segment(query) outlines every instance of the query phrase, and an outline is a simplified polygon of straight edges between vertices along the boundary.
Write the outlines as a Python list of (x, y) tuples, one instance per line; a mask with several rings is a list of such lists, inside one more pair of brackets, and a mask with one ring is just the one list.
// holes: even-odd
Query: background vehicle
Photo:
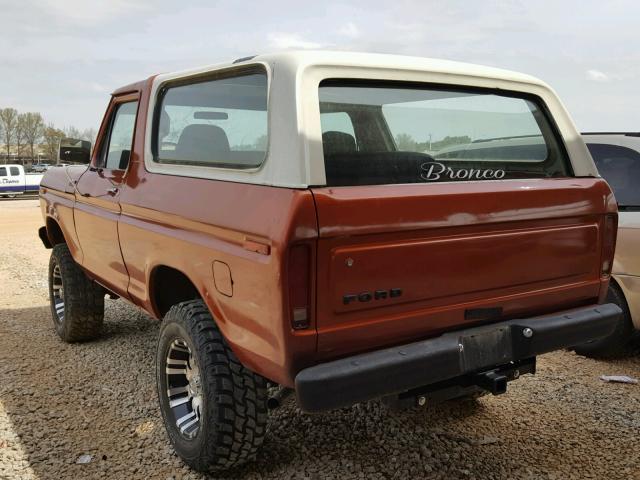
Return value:
[(4, 196), (13, 197), (27, 193), (37, 193), (43, 176), (39, 174), (25, 174), (23, 165), (11, 164), (0, 165), (0, 196)]
[(51, 165), (47, 163), (37, 163), (32, 165), (31, 170), (34, 172), (38, 173), (42, 173), (46, 171), (47, 169), (51, 167)]
[(163, 322), (157, 349), (157, 383), (161, 411), (175, 451), (196, 469), (228, 468), (254, 457), (266, 429), (267, 382), (295, 390), (298, 403), (305, 411), (329, 410), (380, 397), (413, 404), (483, 392), (505, 393), (507, 382), (534, 371), (536, 355), (597, 339), (611, 333), (621, 309), (604, 301), (614, 252), (617, 216), (614, 198), (557, 97), (539, 80), (512, 72), (449, 62), (395, 56), (303, 51), (247, 58), (223, 65), (157, 76), (114, 92), (92, 153), (82, 157), (91, 166), (49, 169), (40, 188), (44, 226), (39, 233), (46, 247), (53, 247), (49, 275), (51, 310), (56, 332), (66, 341), (88, 340), (100, 334), (105, 292), (136, 304)]
[(585, 355), (594, 356), (612, 356), (626, 354), (632, 349), (640, 331), (640, 133), (583, 133), (583, 136), (598, 169), (611, 186), (617, 199), (619, 211), (619, 230), (613, 269), (613, 279), (610, 285), (609, 300), (619, 305), (624, 310), (619, 325), (611, 336), (581, 347), (577, 351)]

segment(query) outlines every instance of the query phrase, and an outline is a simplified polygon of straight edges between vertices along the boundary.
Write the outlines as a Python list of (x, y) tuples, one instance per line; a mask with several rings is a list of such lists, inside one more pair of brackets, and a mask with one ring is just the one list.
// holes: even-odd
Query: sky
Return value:
[(305, 1), (125, 0), (0, 0), (0, 107), (13, 107), (21, 111), (39, 111), (58, 127), (98, 128), (112, 90), (153, 74), (226, 61), (254, 54), (290, 49), (316, 48), (388, 53), (448, 59), (505, 68), (531, 74), (548, 82), (558, 93), (582, 131), (609, 130), (640, 131), (640, 2), (629, 0), (588, 1), (504, 0), (392, 1)]

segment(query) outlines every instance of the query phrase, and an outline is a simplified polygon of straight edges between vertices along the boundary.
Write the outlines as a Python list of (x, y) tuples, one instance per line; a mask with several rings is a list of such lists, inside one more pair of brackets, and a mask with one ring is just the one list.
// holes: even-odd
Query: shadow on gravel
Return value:
[[(265, 445), (255, 463), (211, 478), (257, 479), (270, 478), (344, 479), (350, 478), (549, 478), (553, 474), (602, 476), (607, 468), (621, 471), (638, 461), (637, 445), (638, 414), (624, 403), (630, 395), (639, 406), (640, 391), (617, 385), (603, 385), (595, 376), (566, 378), (566, 372), (593, 367), (593, 362), (562, 352), (555, 363), (542, 364), (538, 377), (527, 376), (512, 386), (506, 396), (454, 402), (405, 411), (393, 411), (376, 401), (324, 414), (306, 415), (296, 408), (293, 398), (271, 414)], [(105, 330), (102, 339), (84, 344), (65, 345), (54, 334), (48, 306), (0, 310), (0, 399), (30, 465), (38, 478), (185, 478), (201, 479), (205, 477), (188, 470), (170, 449), (157, 407), (154, 367), (158, 322), (121, 301), (107, 301)], [(640, 376), (640, 357), (595, 364), (602, 373), (627, 373)], [(0, 436), (0, 458), (14, 458), (4, 453), (19, 446), (4, 443)], [(75, 464), (80, 455), (92, 455), (89, 464)], [(11, 478), (23, 478), (17, 465)], [(13, 467), (0, 464), (0, 479), (4, 469)], [(588, 455), (582, 452), (588, 442)]]
[[(114, 478), (133, 478), (143, 467), (138, 456), (144, 454), (142, 447), (149, 439), (151, 433), (159, 430), (155, 424), (154, 354), (158, 323), (136, 309), (121, 302), (107, 301), (103, 336), (98, 340), (81, 344), (65, 344), (54, 333), (49, 306), (0, 310), (0, 401), (11, 425), (0, 425), (0, 432), (11, 430), (20, 438), (20, 445), (9, 444), (0, 436), (0, 479), (24, 479), (20, 463), (10, 464), (13, 458), (25, 457), (37, 478), (46, 479), (68, 476), (78, 478), (98, 478), (113, 472), (128, 471), (128, 476), (116, 474)], [(91, 463), (84, 465), (75, 464), (82, 454), (92, 455)], [(165, 447), (162, 437), (157, 444), (159, 449)], [(135, 447), (136, 454), (125, 455)]]

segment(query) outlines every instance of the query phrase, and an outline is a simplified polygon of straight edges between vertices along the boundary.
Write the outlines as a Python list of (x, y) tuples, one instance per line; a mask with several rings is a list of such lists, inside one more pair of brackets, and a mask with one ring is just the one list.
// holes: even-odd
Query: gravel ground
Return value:
[[(618, 361), (592, 361), (564, 351), (539, 358), (538, 373), (511, 384), (507, 395), (395, 413), (374, 402), (322, 415), (303, 415), (291, 399), (271, 416), (267, 440), (257, 462), (220, 478), (251, 479), (273, 478), (342, 479), (422, 478), (471, 479), (554, 479), (577, 478), (640, 479), (640, 385), (606, 384), (599, 380), (601, 374), (623, 374), (640, 378), (640, 356)], [(119, 478), (199, 479), (206, 478), (185, 468), (169, 446), (159, 415), (154, 386), (154, 351), (159, 324), (135, 308), (119, 301), (107, 301), (105, 335), (101, 340), (81, 345), (65, 345), (54, 334), (47, 301), (46, 270), (49, 252), (42, 248), (35, 232), (42, 220), (35, 200), (0, 201), (0, 431), (0, 479), (62, 479)], [(76, 464), (80, 455), (92, 455), (89, 464)]]

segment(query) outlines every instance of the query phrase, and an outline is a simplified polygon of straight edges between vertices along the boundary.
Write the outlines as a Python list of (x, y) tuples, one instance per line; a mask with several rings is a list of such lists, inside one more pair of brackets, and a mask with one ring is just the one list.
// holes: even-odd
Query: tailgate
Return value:
[(317, 297), (318, 348), (321, 356), (330, 357), (429, 336), (463, 326), (543, 313), (597, 302), (601, 284), (601, 232), (610, 190), (603, 180), (592, 178), (565, 178), (429, 184), (355, 186), (313, 189), (319, 222)]

